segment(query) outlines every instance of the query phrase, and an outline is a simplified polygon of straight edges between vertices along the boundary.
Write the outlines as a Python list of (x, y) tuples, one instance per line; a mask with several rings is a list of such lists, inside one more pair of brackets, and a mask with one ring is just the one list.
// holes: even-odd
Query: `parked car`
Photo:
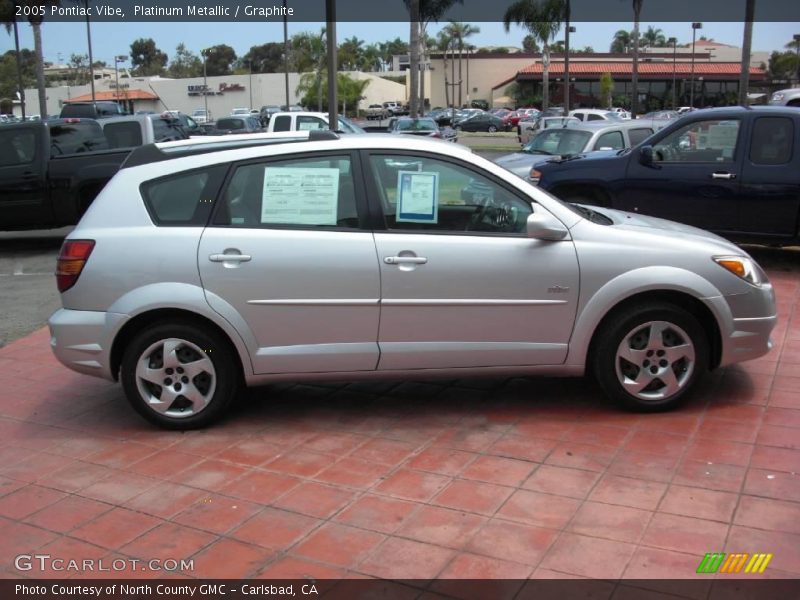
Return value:
[(541, 116), (536, 119), (531, 121), (520, 121), (517, 127), (518, 139), (522, 145), (526, 145), (534, 135), (543, 129), (570, 127), (575, 125), (579, 125), (583, 122), (573, 117), (547, 117)]
[(457, 120), (454, 127), (456, 130), (476, 132), (483, 131), (491, 133), (499, 131), (504, 128), (503, 119), (482, 111), (481, 113), (475, 113), (462, 120)]
[[(229, 141), (188, 140), (137, 149), (64, 242), (56, 267), (62, 307), (49, 319), (51, 349), (62, 363), (76, 371), (120, 382), (130, 403), (145, 419), (165, 428), (190, 430), (220, 418), (241, 387), (275, 381), (448, 378), (507, 375), (595, 376), (607, 395), (629, 408), (649, 412), (674, 408), (690, 395), (708, 370), (765, 355), (777, 317), (773, 287), (749, 254), (729, 242), (701, 230), (640, 215), (566, 205), (466, 149), (412, 136), (337, 136), (329, 132), (311, 132), (308, 141), (248, 146)], [(458, 191), (476, 180), (487, 193), (468, 204)]]
[(399, 117), (394, 120), (390, 133), (398, 135), (411, 135), (435, 138), (453, 142), (457, 142), (457, 132), (450, 127), (440, 128), (432, 118), (426, 117), (421, 118)]
[[(178, 110), (169, 110), (160, 114), (161, 118), (173, 120), (175, 124), (183, 129), (186, 134), (190, 136), (195, 135), (205, 135), (205, 130), (200, 125), (200, 124), (191, 117)], [(161, 142), (165, 140), (157, 140)]]
[(769, 99), (769, 105), (778, 106), (791, 106), (800, 107), (800, 88), (793, 88), (791, 89), (785, 89), (774, 92)]
[[(329, 130), (328, 114), (325, 113), (305, 111), (301, 112), (293, 111), (274, 114), (268, 126), (267, 131), (271, 132), (294, 131)], [(347, 119), (343, 117), (339, 116), (339, 131), (346, 133), (364, 133), (364, 130)]]
[(250, 108), (242, 107), (238, 107), (240, 108), (235, 108), (231, 111), (230, 116), (250, 116), (251, 114), (251, 110)]
[(409, 114), (408, 107), (401, 102), (389, 101), (391, 102), (384, 102), (383, 107), (387, 112), (389, 116), (400, 116)]
[(183, 126), (179, 116), (173, 113), (168, 112), (160, 114), (132, 115), (103, 119), (98, 121), (109, 148), (131, 148), (153, 143), (186, 139), (190, 133)]
[(263, 131), (260, 121), (255, 117), (248, 115), (242, 115), (238, 116), (232, 116), (223, 118), (216, 120), (215, 129), (212, 133), (213, 135), (242, 134), (257, 133)]
[(209, 112), (205, 109), (195, 109), (192, 113), (192, 118), (200, 125), (210, 123), (214, 120), (210, 110)]
[(389, 110), (380, 104), (372, 104), (366, 109), (365, 114), (367, 120), (382, 120), (390, 116)]
[(705, 109), (689, 113), (668, 125), (635, 150), (608, 157), (580, 156), (568, 161), (549, 162), (538, 167), (539, 185), (564, 200), (610, 207), (671, 219), (713, 231), (732, 240), (780, 245), (794, 244), (800, 241), (800, 140), (800, 112), (793, 108), (761, 106), (748, 108), (734, 107)]
[(615, 112), (619, 115), (621, 119), (626, 120), (630, 119), (631, 117), (631, 113), (625, 109), (620, 107), (613, 107), (609, 109), (610, 111)]
[(578, 123), (572, 126), (539, 130), (520, 151), (497, 158), (494, 162), (524, 179), (528, 179), (531, 169), (555, 157), (567, 157), (582, 153), (604, 150), (619, 150), (638, 145), (655, 132), (652, 128), (634, 121), (620, 121), (612, 124), (604, 123)]
[(568, 116), (573, 117), (586, 122), (597, 121), (622, 120), (622, 116), (619, 112), (600, 109), (577, 109), (569, 112)]
[(130, 152), (130, 147), (111, 149), (98, 120), (73, 118), (4, 124), (0, 129), (0, 230), (43, 229), (75, 224), (105, 184), (117, 171)]
[(267, 127), (272, 116), (273, 115), (279, 112), (282, 112), (282, 108), (277, 105), (266, 105), (262, 106), (259, 112), (259, 117), (262, 127), (266, 128)]
[(489, 111), (489, 105), (488, 101), (479, 99), (477, 100), (472, 100), (470, 103), (470, 107), (480, 109), (485, 111)]
[(68, 102), (63, 105), (59, 116), (63, 119), (68, 118), (84, 118), (99, 119), (123, 115), (127, 114), (122, 105), (114, 101), (89, 101), (85, 102)]

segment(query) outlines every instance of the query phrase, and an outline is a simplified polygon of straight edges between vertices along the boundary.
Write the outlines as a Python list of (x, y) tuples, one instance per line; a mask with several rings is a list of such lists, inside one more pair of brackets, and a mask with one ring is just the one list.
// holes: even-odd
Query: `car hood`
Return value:
[(527, 177), (531, 168), (534, 166), (542, 164), (555, 157), (551, 155), (546, 155), (532, 154), (520, 152), (509, 154), (495, 159), (495, 163), (504, 168), (523, 178)]
[(655, 233), (662, 233), (673, 237), (702, 238), (707, 241), (712, 241), (724, 247), (733, 254), (741, 254), (742, 250), (731, 242), (711, 232), (692, 226), (660, 218), (620, 210), (587, 206), (587, 207), (609, 217), (617, 228), (635, 230), (649, 230)]

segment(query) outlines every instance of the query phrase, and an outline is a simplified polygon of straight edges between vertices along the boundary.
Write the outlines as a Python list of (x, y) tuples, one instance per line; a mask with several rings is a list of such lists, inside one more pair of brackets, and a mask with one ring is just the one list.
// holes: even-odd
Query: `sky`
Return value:
[[(223, 43), (231, 45), (239, 56), (244, 55), (251, 46), (283, 39), (282, 23), (249, 23), (235, 22), (213, 23), (167, 23), (97, 22), (91, 25), (92, 44), (94, 59), (112, 64), (114, 55), (127, 55), (134, 40), (141, 37), (154, 39), (157, 46), (171, 57), (177, 45), (182, 42), (195, 53), (207, 47)], [(67, 62), (72, 53), (87, 54), (86, 28), (84, 23), (61, 23), (45, 21), (42, 30), (45, 60), (51, 62)], [(354, 35), (368, 43), (379, 42), (398, 37), (408, 40), (408, 27), (396, 22), (379, 23), (343, 22), (337, 24), (337, 37), (339, 42)], [(573, 47), (591, 46), (596, 51), (608, 51), (614, 33), (621, 28), (632, 29), (632, 23), (573, 23), (577, 30), (571, 37)], [(784, 23), (754, 23), (752, 51), (782, 50), (784, 44), (800, 31), (800, 22)], [(507, 34), (500, 22), (471, 23), (480, 27), (480, 33), (469, 39), (476, 46), (520, 46), (526, 31), (514, 25)], [(743, 23), (718, 22), (703, 24), (703, 29), (697, 33), (723, 43), (740, 46), (743, 30)], [(692, 31), (688, 23), (641, 23), (642, 32), (651, 25), (662, 29), (666, 37), (676, 37), (679, 43), (690, 43)], [(289, 35), (303, 31), (319, 31), (323, 23), (293, 23), (289, 22)], [(20, 42), (23, 47), (33, 48), (31, 29), (26, 23), (20, 29)], [(0, 30), (0, 54), (14, 47), (13, 38)], [(433, 34), (442, 27), (434, 23), (429, 28)]]

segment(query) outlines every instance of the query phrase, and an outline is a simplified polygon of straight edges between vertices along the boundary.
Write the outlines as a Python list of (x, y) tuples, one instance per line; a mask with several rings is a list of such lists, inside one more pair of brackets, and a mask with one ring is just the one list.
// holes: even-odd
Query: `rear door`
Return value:
[(208, 302), (214, 309), (245, 332), (256, 374), (364, 371), (375, 370), (378, 360), (378, 335), (380, 276), (373, 234), (368, 228), (366, 205), (361, 188), (363, 182), (356, 156), (345, 152), (261, 159), (236, 165), (230, 175), (210, 225), (204, 230), (198, 252), (199, 269)]
[(652, 165), (641, 164), (637, 150), (630, 156), (625, 180), (619, 183), (620, 208), (631, 211), (681, 222), (724, 234), (739, 230), (739, 198), (742, 158), (746, 151), (745, 137), (742, 122), (739, 118), (729, 119), (709, 118), (692, 121), (653, 142), (654, 161)]
[(745, 234), (776, 236), (782, 238), (796, 236), (798, 232), (798, 216), (800, 209), (800, 120), (796, 116), (783, 115), (779, 116), (759, 116), (752, 121), (749, 149), (744, 161), (741, 180), (740, 229)]
[(45, 183), (47, 159), (43, 142), (44, 128), (41, 124), (5, 124), (0, 127), (0, 220), (5, 227), (15, 227), (30, 224), (47, 224), (53, 219), (49, 205)]

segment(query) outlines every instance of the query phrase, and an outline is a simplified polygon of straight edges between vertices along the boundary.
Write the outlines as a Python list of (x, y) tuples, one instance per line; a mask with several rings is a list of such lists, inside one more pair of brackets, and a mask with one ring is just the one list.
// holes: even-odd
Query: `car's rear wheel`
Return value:
[(121, 381), (127, 397), (134, 409), (147, 420), (159, 426), (170, 429), (184, 430), (202, 427), (218, 419), (236, 395), (239, 386), (240, 374), (229, 344), (216, 332), (203, 330), (191, 323), (161, 323), (141, 331), (131, 340), (123, 355), (121, 366)]
[(494, 133), (497, 131), (497, 127), (494, 125), (489, 125), (487, 131), (490, 133)]
[(630, 311), (621, 312), (610, 319), (598, 333), (597, 343), (593, 347), (593, 368), (595, 376), (607, 395), (629, 409), (644, 412), (671, 410), (683, 401), (709, 367), (709, 345), (704, 329), (694, 316), (682, 308), (666, 303), (649, 303)]

